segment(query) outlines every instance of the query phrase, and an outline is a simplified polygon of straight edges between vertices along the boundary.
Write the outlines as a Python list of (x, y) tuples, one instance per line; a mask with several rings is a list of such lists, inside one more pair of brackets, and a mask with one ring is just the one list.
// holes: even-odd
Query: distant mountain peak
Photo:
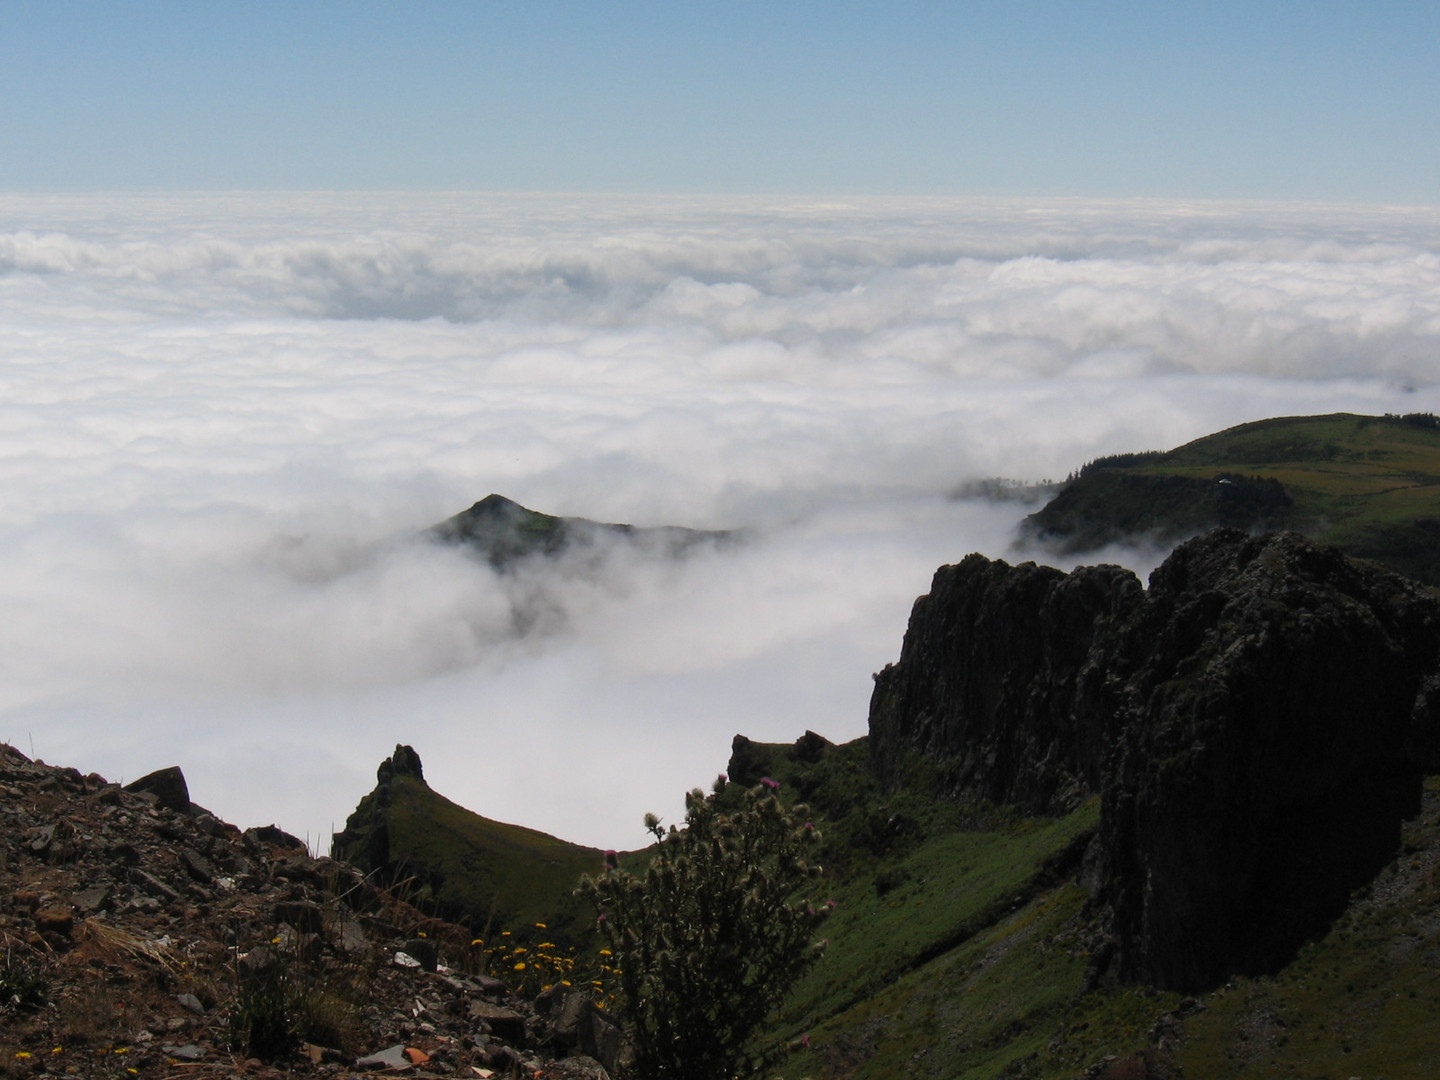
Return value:
[(563, 517), (532, 510), (502, 495), (493, 492), (464, 511), (427, 529), (424, 535), (444, 543), (464, 545), (482, 555), (498, 571), (529, 557), (554, 557), (569, 549), (595, 546), (609, 540), (620, 540), (673, 558), (701, 542), (733, 539), (736, 534), (726, 530), (698, 530), (674, 526), (638, 527), (629, 524), (607, 523), (579, 517)]

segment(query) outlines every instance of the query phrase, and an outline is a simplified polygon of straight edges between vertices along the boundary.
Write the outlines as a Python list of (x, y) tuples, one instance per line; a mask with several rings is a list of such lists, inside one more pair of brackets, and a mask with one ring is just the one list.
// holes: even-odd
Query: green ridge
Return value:
[(1164, 452), (1116, 455), (1087, 464), (1046, 507), (1027, 519), (1026, 531), (1071, 553), (1142, 537), (1169, 542), (1220, 524), (1250, 529), (1293, 529), (1433, 585), (1440, 585), (1440, 421), (1428, 414), (1380, 417), (1333, 414), (1321, 416), (1275, 418), (1241, 425)]
[[(542, 922), (551, 928), (551, 937), (575, 939), (588, 933), (592, 915), (572, 893), (582, 873), (596, 872), (604, 860), (601, 850), (575, 845), (538, 831), (485, 818), (436, 793), (416, 776), (400, 775), (389, 782), (391, 805), (379, 811), (387, 828), (390, 875), (402, 884), (400, 892), (419, 905), (468, 924), (472, 929), (526, 927)], [(372, 792), (361, 801), (347, 828), (348, 840), (337, 839), (334, 854), (374, 873), (368, 851), (377, 796)]]

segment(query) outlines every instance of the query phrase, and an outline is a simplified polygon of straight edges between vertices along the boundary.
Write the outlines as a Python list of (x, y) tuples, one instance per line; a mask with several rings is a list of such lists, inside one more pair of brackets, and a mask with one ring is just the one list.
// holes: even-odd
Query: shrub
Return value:
[(728, 1080), (751, 1063), (751, 1038), (825, 947), (812, 938), (832, 905), (816, 905), (796, 896), (798, 888), (821, 872), (804, 857), (820, 838), (800, 805), (787, 812), (777, 797), (775, 781), (764, 780), (737, 799), (722, 776), (708, 798), (697, 789), (687, 795), (685, 827), (664, 830), (652, 814), (645, 821), (658, 842), (643, 878), (622, 870), (612, 852), (599, 879), (582, 878), (581, 889), (596, 905), (599, 925), (613, 952), (619, 980), (621, 1014), (633, 1043), (639, 1080)]
[(342, 1049), (350, 1040), (349, 1031), (355, 1021), (355, 1010), (314, 966), (289, 950), (273, 951), (262, 945), (252, 950), (238, 967), (236, 993), (229, 1010), (231, 1048), (266, 1061), (280, 1061), (299, 1049), (303, 1041)]
[(33, 960), (11, 948), (7, 948), (0, 956), (0, 1016), (13, 1012), (33, 1011), (43, 1006), (47, 999), (48, 985), (38, 965)]

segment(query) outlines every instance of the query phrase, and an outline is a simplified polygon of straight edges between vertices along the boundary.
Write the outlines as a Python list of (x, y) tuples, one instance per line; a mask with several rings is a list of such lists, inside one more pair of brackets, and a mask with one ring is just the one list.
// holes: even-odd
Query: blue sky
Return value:
[(1430, 2), (978, 2), (974, 3), (746, 2), (337, 2), (0, 0), (0, 191), (303, 189), (1152, 196), (1440, 203), (1440, 4)]

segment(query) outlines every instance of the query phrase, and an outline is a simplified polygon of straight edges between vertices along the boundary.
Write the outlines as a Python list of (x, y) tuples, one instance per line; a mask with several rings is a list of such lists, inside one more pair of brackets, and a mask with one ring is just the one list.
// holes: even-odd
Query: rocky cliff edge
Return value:
[(1125, 979), (1173, 989), (1205, 989), (1236, 973), (1273, 972), (1341, 911), (1348, 897), (1394, 855), (1403, 819), (1418, 810), (1423, 776), (1440, 766), (1440, 602), (1412, 582), (1290, 533), (1254, 537), (1218, 529), (1177, 548), (1143, 588), (1133, 574), (1114, 566), (1085, 567), (1068, 574), (1031, 564), (1013, 566), (976, 555), (937, 571), (929, 594), (916, 601), (900, 659), (877, 675), (870, 716), (871, 762), (885, 785), (923, 784), (952, 798), (1013, 804), (1034, 812), (1057, 812), (1097, 794), (1101, 799), (1101, 826), (1087, 856), (1087, 877), (1108, 941), (1097, 963)]

